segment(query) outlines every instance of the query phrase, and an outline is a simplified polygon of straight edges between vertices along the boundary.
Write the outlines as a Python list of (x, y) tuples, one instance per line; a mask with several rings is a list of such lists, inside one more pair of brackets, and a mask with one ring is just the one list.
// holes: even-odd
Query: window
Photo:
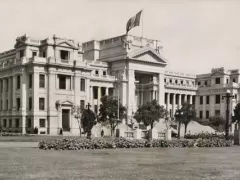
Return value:
[(209, 111), (207, 109), (206, 113), (206, 117), (208, 120), (209, 116)]
[(28, 121), (28, 126), (30, 129), (31, 125), (31, 118), (29, 118)]
[(81, 79), (81, 85), (80, 88), (81, 86), (81, 91), (85, 91), (85, 79)]
[(171, 78), (169, 82), (172, 83), (172, 79)]
[(201, 82), (199, 80), (198, 85), (201, 85)]
[(200, 104), (203, 104), (203, 96), (200, 96)]
[(44, 110), (45, 108), (45, 99), (43, 98), (39, 98), (39, 110)]
[(32, 57), (33, 57), (37, 56), (37, 52), (35, 51), (32, 52)]
[(21, 110), (20, 109), (20, 98), (15, 99), (17, 100), (17, 111)]
[(2, 99), (1, 101), (1, 108), (0, 106), (1, 110), (3, 110), (2, 103)]
[(44, 128), (46, 124), (45, 123), (45, 119), (39, 119), (39, 122), (40, 128)]
[(95, 73), (97, 76), (99, 74), (98, 70), (96, 70)]
[(183, 84), (183, 81), (181, 81), (181, 84)]
[(9, 83), (8, 79), (4, 79), (6, 80), (6, 84), (5, 91), (8, 92), (8, 89)]
[(175, 84), (179, 83), (178, 82), (178, 80), (175, 80)]
[(44, 57), (46, 57), (46, 52), (44, 50), (42, 53), (42, 57), (46, 58)]
[(229, 83), (229, 79), (226, 79), (226, 83), (228, 84)]
[(5, 110), (8, 110), (8, 100), (6, 100), (6, 105)]
[(232, 81), (235, 83), (236, 81), (235, 77)]
[(215, 116), (220, 116), (220, 110), (215, 110)]
[(29, 88), (32, 88), (32, 74), (29, 74)]
[(210, 98), (209, 96), (206, 96), (206, 104), (209, 104)]
[(9, 119), (9, 127), (12, 127), (12, 119)]
[(3, 121), (3, 126), (6, 127), (7, 127), (7, 120), (5, 118)]
[(96, 105), (94, 105), (94, 113), (98, 114), (97, 113), (98, 109), (98, 106)]
[(80, 106), (81, 110), (83, 110), (85, 106), (85, 101), (83, 100), (80, 101)]
[(103, 71), (103, 75), (106, 75), (106, 71)]
[(60, 52), (60, 56), (62, 60), (69, 60), (69, 52), (64, 50), (61, 50)]
[(19, 127), (20, 124), (19, 119), (15, 119), (16, 124), (15, 122), (17, 128), (18, 127)]
[(215, 84), (220, 84), (220, 78), (216, 78), (215, 80)]
[(164, 79), (165, 84), (166, 83), (166, 79)]
[(21, 50), (20, 53), (20, 58), (24, 57), (24, 50)]
[(208, 81), (205, 81), (204, 84), (206, 87), (208, 85)]
[(202, 111), (199, 111), (199, 118), (202, 119)]
[(66, 89), (66, 76), (60, 75), (59, 76), (59, 89)]
[(97, 88), (93, 88), (93, 98), (96, 99), (98, 98), (98, 89)]
[(32, 97), (29, 97), (29, 103), (28, 101), (29, 106), (29, 110), (32, 110)]
[(39, 87), (41, 88), (45, 88), (45, 75), (44, 74), (40, 74), (39, 77)]
[(19, 74), (17, 77), (17, 89), (20, 89), (21, 80), (21, 76)]
[(220, 99), (221, 99), (220, 95), (216, 95), (215, 98), (215, 104), (220, 104)]
[(0, 80), (1, 90), (2, 93), (3, 91), (3, 80)]

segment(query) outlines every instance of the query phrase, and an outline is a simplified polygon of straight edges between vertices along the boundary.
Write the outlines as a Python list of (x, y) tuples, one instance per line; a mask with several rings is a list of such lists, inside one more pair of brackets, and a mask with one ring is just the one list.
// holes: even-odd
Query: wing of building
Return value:
[(169, 110), (170, 116), (174, 115), (176, 109), (181, 106), (182, 102), (187, 101), (195, 105), (197, 111), (197, 115), (202, 119), (207, 119), (211, 116), (218, 115), (225, 116), (226, 102), (221, 100), (221, 96), (225, 94), (227, 89), (236, 96), (236, 100), (231, 102), (230, 108), (232, 109), (239, 97), (240, 70), (225, 70), (224, 68), (214, 69), (209, 74), (195, 75), (167, 71), (166, 68), (168, 62), (159, 52), (159, 41), (127, 35), (120, 36), (108, 39), (97, 41), (94, 40), (80, 44), (73, 40), (56, 37), (49, 38), (41, 40), (34, 39), (24, 35), (16, 39), (16, 43), (13, 49), (0, 54), (0, 114), (1, 126), (4, 131), (30, 133), (32, 133), (36, 126), (41, 134), (58, 134), (61, 128), (65, 134), (79, 134), (77, 122), (71, 113), (71, 108), (75, 103), (84, 107), (89, 102), (94, 112), (98, 114), (100, 103), (100, 98), (105, 95), (116, 96), (117, 91), (114, 87), (114, 82), (118, 80), (119, 84), (120, 102), (127, 107), (128, 116), (132, 116), (138, 106), (155, 99)]

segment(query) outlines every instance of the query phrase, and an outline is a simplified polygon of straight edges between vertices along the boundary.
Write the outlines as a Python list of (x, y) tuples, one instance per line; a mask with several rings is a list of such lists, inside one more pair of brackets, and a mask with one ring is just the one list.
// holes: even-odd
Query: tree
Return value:
[(235, 122), (239, 122), (240, 120), (240, 102), (235, 106), (234, 111), (234, 113), (232, 117), (233, 123)]
[(196, 112), (194, 107), (195, 106), (187, 102), (183, 102), (181, 109), (181, 112), (183, 112), (182, 115), (182, 123), (183, 123), (185, 128), (184, 135), (186, 135), (188, 123), (189, 124), (191, 121), (196, 119)]
[(73, 105), (72, 107), (72, 111), (71, 111), (78, 123), (78, 125), (80, 133), (80, 138), (82, 133), (81, 130), (81, 116), (82, 110), (83, 110), (81, 106), (77, 105)]
[(146, 103), (148, 104), (144, 104), (140, 106), (139, 106), (134, 116), (134, 117), (138, 123), (143, 122), (145, 126), (151, 126), (151, 128), (152, 130), (154, 126), (154, 122), (159, 122), (160, 118), (164, 118), (167, 117), (168, 112), (167, 111), (164, 107), (159, 105), (156, 100), (153, 100), (153, 101)]
[(84, 132), (85, 133), (87, 134), (87, 138), (90, 139), (91, 137), (91, 131), (94, 125), (96, 125), (97, 121), (96, 123), (96, 116), (94, 112), (88, 107), (88, 109), (84, 109), (82, 113), (81, 119), (82, 125)]
[(111, 131), (111, 135), (113, 135), (113, 131), (114, 133), (116, 126), (121, 122), (119, 121), (126, 117), (126, 107), (124, 107), (120, 102), (119, 105), (119, 120), (117, 120), (118, 108), (118, 100), (114, 99), (113, 97), (107, 96), (103, 96), (101, 99), (101, 103), (99, 111), (99, 117), (98, 122), (102, 123), (102, 125), (110, 125)]
[(209, 121), (208, 125), (217, 131), (221, 131), (220, 132), (224, 131), (225, 127), (224, 129), (225, 125), (225, 119), (223, 117), (219, 116), (213, 116), (209, 118)]

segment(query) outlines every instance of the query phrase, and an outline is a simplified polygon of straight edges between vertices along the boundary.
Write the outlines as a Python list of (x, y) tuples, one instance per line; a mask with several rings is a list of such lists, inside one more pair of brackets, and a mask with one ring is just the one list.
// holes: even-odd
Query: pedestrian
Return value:
[(101, 137), (105, 136), (104, 135), (104, 131), (102, 129), (101, 133)]

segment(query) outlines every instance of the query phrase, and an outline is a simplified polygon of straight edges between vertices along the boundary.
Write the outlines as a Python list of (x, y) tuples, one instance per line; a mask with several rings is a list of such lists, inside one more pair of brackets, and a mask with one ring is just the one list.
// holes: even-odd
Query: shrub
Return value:
[(187, 147), (228, 147), (233, 145), (233, 144), (232, 140), (228, 140), (216, 138), (208, 139), (198, 139), (186, 140), (188, 139), (180, 140), (172, 140), (170, 141), (157, 139), (153, 140), (138, 140), (134, 139), (116, 138), (112, 140), (95, 139), (75, 138), (76, 139), (67, 138), (69, 139), (51, 140), (43, 141), (39, 143), (39, 147), (40, 149), (49, 150), (70, 150), (93, 149), (101, 149), (124, 148), (149, 148), (153, 147), (157, 148), (158, 147), (165, 148), (178, 147), (182, 148)]
[(0, 136), (30, 136), (30, 134), (16, 133), (6, 132), (2, 132), (1, 131)]
[[(225, 139), (225, 133), (216, 133), (218, 132), (214, 133), (209, 133), (208, 132), (204, 133), (190, 134), (186, 134), (185, 137), (187, 139), (200, 139), (198, 138), (205, 139), (210, 139), (214, 138)], [(229, 136), (230, 139), (233, 139), (233, 135), (231, 133)]]

